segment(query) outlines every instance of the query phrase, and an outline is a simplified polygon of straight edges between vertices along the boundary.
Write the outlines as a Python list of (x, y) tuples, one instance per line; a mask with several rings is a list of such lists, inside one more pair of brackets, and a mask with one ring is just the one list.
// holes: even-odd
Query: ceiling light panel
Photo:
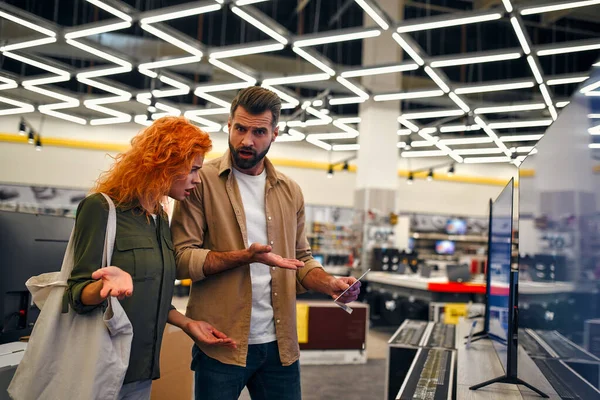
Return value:
[(381, 31), (378, 29), (372, 29), (368, 30), (365, 30), (349, 33), (336, 34), (323, 36), (320, 35), (317, 37), (309, 39), (302, 39), (294, 41), (294, 46), (299, 47), (303, 47), (321, 45), (331, 43), (336, 43), (345, 41), (363, 39), (376, 37), (380, 35)]
[(502, 13), (492, 12), (490, 13), (485, 13), (475, 16), (466, 16), (452, 17), (452, 14), (445, 14), (440, 17), (428, 18), (428, 20), (435, 20), (430, 22), (421, 22), (423, 23), (416, 22), (405, 24), (396, 29), (398, 33), (404, 33), (441, 28), (455, 26), (491, 21), (501, 19)]
[(267, 35), (276, 40), (280, 43), (284, 45), (288, 43), (288, 40), (282, 35), (252, 15), (241, 8), (234, 6), (231, 9), (233, 13), (234, 13), (244, 20), (260, 30)]
[(600, 0), (586, 0), (584, 1), (569, 1), (571, 2), (562, 1), (558, 3), (538, 6), (528, 7), (522, 8), (519, 12), (523, 15), (529, 15), (548, 12), (564, 10), (572, 9), (576, 8), (589, 6), (596, 5), (600, 4)]
[(429, 64), (434, 68), (439, 68), (455, 66), (484, 63), (491, 62), (511, 60), (517, 59), (521, 58), (521, 53), (517, 52), (507, 52), (509, 53), (495, 54), (496, 55), (479, 56), (461, 57), (452, 59), (433, 61)]
[(535, 84), (531, 81), (522, 81), (524, 82), (519, 82), (504, 84), (493, 84), (474, 86), (469, 86), (455, 89), (456, 94), (465, 94), (482, 93), (489, 92), (510, 90), (532, 88)]
[(378, 10), (367, 0), (354, 0), (383, 30), (389, 30), (389, 25), (384, 15), (381, 14), (380, 10)]
[(383, 67), (367, 68), (342, 72), (340, 76), (347, 78), (367, 76), (391, 73), (403, 72), (416, 70), (419, 68), (419, 64), (409, 63), (408, 64), (387, 66)]
[(374, 95), (373, 100), (375, 101), (387, 101), (396, 100), (419, 99), (426, 98), (443, 96), (444, 92), (441, 90), (432, 90), (428, 91), (406, 92), (387, 94)]

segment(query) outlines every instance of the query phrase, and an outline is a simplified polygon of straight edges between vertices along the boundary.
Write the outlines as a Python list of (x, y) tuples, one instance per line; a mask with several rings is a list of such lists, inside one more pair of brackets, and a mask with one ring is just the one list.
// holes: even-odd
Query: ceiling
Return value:
[[(600, 52), (600, 0), (541, 1), (489, 0), (405, 0), (397, 16), (384, 12), (394, 0), (207, 0), (203, 1), (143, 0), (10, 0), (0, 4), (0, 116), (36, 112), (78, 124), (101, 125), (134, 122), (145, 126), (159, 116), (180, 113), (211, 133), (224, 130), (230, 102), (240, 88), (258, 84), (275, 90), (284, 102), (280, 141), (309, 143), (327, 151), (357, 151), (361, 103), (368, 101), (398, 103), (398, 125), (388, 128), (397, 131), (400, 157), (449, 157), (456, 162), (472, 163), (519, 162), (527, 155), (579, 86), (583, 85)], [(376, 41), (377, 45), (404, 52), (402, 62), (363, 65), (363, 49)], [(374, 74), (399, 79), (399, 88), (389, 92), (368, 84)]]

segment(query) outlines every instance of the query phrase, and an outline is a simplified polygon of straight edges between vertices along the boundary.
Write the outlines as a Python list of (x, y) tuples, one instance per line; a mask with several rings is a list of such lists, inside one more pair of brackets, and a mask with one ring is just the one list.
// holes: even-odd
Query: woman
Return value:
[[(176, 270), (173, 248), (167, 215), (162, 208), (167, 196), (183, 202), (200, 180), (198, 174), (206, 154), (212, 145), (208, 135), (182, 117), (165, 117), (157, 120), (133, 139), (129, 150), (117, 156), (112, 167), (99, 178), (92, 195), (83, 200), (78, 207), (74, 238), (74, 267), (67, 292), (70, 304), (77, 313), (85, 313), (104, 305), (108, 296), (118, 297), (133, 327), (133, 336), (129, 365), (119, 399), (150, 399), (151, 380), (159, 378), (159, 355), (165, 323), (169, 322), (185, 331), (195, 342), (200, 343), (235, 347), (236, 343), (204, 321), (192, 321), (171, 307)], [(108, 214), (108, 205), (101, 193), (107, 194), (115, 203), (117, 218), (116, 238), (111, 266), (100, 269)]]

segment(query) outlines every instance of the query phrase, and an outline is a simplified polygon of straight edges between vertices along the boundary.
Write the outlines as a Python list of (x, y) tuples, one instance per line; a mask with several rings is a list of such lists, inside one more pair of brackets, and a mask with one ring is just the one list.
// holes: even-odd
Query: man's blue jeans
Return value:
[(249, 345), (247, 358), (246, 367), (224, 364), (204, 354), (197, 346), (193, 346), (191, 368), (195, 373), (195, 400), (237, 400), (246, 385), (253, 400), (301, 400), (300, 368), (298, 361), (287, 367), (281, 365), (277, 343), (276, 341), (270, 343), (254, 345)]

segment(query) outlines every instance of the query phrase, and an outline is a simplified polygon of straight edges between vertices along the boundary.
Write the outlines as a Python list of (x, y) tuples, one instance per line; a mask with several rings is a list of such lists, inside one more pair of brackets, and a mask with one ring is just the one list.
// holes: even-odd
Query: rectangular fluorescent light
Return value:
[(448, 15), (444, 15), (444, 18), (434, 22), (418, 23), (413, 23), (408, 25), (402, 26), (397, 29), (397, 33), (404, 33), (432, 29), (455, 26), (490, 21), (500, 19), (503, 15), (500, 13), (491, 13), (469, 17), (449, 18)]
[(319, 45), (331, 43), (337, 43), (345, 41), (369, 38), (380, 36), (381, 32), (379, 29), (372, 29), (359, 32), (348, 33), (338, 34), (328, 36), (324, 36), (310, 39), (306, 39), (298, 40), (293, 43), (295, 47), (303, 47)]
[(228, 108), (232, 105), (228, 102), (214, 96), (210, 95), (210, 94), (197, 91), (193, 93), (198, 97), (202, 98), (208, 101), (212, 102), (221, 107)]
[[(76, 41), (68, 39), (66, 42), (68, 44), (75, 47), (87, 52), (103, 58), (108, 61), (112, 62), (121, 66), (128, 67), (130, 71), (131, 67), (132, 69), (132, 64), (124, 60), (114, 56), (110, 54), (87, 45)], [(89, 74), (82, 76), (90, 77)]]
[(256, 79), (253, 77), (217, 59), (213, 58), (209, 58), (209, 63), (235, 76), (248, 82), (252, 85), (256, 84)]
[(11, 51), (21, 49), (49, 44), (53, 43), (57, 41), (56, 37), (49, 37), (45, 38), (16, 43), (0, 47), (0, 52)]
[(333, 121), (333, 125), (342, 130), (346, 132), (346, 136), (344, 137), (352, 138), (356, 137), (359, 135), (359, 131), (349, 126), (338, 121)]
[(543, 97), (547, 106), (549, 106), (553, 105), (553, 103), (549, 92), (545, 84), (540, 84), (539, 87)]
[(534, 148), (534, 146), (521, 146), (523, 147), (518, 147), (516, 148), (516, 152), (521, 153), (530, 153)]
[(504, 6), (507, 12), (509, 12), (509, 13), (513, 11), (513, 7), (510, 1), (511, 0), (502, 0)]
[(246, 55), (263, 53), (277, 51), (284, 49), (284, 45), (280, 43), (275, 44), (253, 46), (246, 46), (239, 48), (228, 50), (218, 51), (210, 53), (210, 58), (217, 59), (234, 57)]
[(424, 65), (424, 61), (414, 49), (397, 33), (392, 33), (392, 37), (401, 47), (417, 64), (421, 66)]
[(221, 108), (211, 108), (195, 110), (191, 110), (195, 115), (200, 116), (222, 115), (228, 115), (230, 111), (229, 108), (223, 108), (225, 107)]
[(334, 70), (324, 63), (301, 48), (297, 47), (293, 47), (293, 51), (312, 64), (319, 69), (327, 73), (331, 76), (333, 76), (337, 73)]
[(590, 77), (586, 75), (586, 76), (573, 77), (569, 78), (563, 78), (551, 79), (547, 81), (547, 85), (551, 86), (565, 84), (570, 84), (583, 82), (589, 78)]
[(76, 123), (81, 125), (85, 125), (88, 123), (85, 119), (77, 117), (71, 115), (56, 111), (48, 107), (43, 106), (39, 106), (38, 109), (42, 114), (44, 114)]
[(131, 22), (127, 21), (123, 21), (117, 23), (109, 24), (81, 30), (67, 33), (64, 35), (65, 39), (74, 39), (104, 33), (110, 32), (131, 27)]
[(357, 124), (361, 122), (361, 117), (349, 117), (345, 118), (338, 118), (335, 120), (341, 123), (346, 124), (350, 123)]
[(552, 124), (551, 118), (546, 120), (542, 120), (520, 121), (500, 122), (490, 123), (488, 125), (490, 129), (505, 129), (515, 128), (538, 127), (544, 127), (548, 126)]
[(470, 108), (459, 96), (452, 92), (450, 92), (449, 97), (465, 112), (469, 112), (470, 110)]
[(403, 117), (410, 120), (415, 119), (421, 119), (438, 118), (454, 116), (462, 116), (465, 112), (462, 110), (442, 110), (440, 111), (419, 112), (413, 113), (406, 113), (402, 114), (402, 118)]
[(287, 134), (279, 132), (281, 133), (276, 137), (276, 142), (295, 142), (304, 140), (304, 139), (306, 135), (303, 133), (294, 129), (287, 129)]
[(600, 119), (600, 114), (596, 113), (590, 113), (592, 114), (588, 114), (587, 117), (591, 119)]
[(543, 79), (539, 69), (538, 68), (534, 59), (530, 54), (528, 57), (527, 55), (527, 61), (533, 74), (535, 79), (538, 84), (542, 84), (543, 83)]
[(557, 108), (563, 108), (567, 106), (570, 102), (571, 101), (559, 101), (561, 102), (557, 102), (556, 105)]
[(363, 103), (366, 99), (363, 97), (346, 97), (344, 98), (332, 98), (329, 102), (330, 105), (339, 105), (352, 104)]
[(600, 149), (600, 143), (591, 143), (587, 146), (591, 149)]
[(387, 94), (375, 95), (373, 98), (374, 101), (386, 101), (395, 100), (418, 99), (443, 96), (444, 92), (441, 90), (432, 90), (428, 91), (406, 92)]
[(405, 148), (407, 144), (405, 143), (407, 142), (400, 141), (397, 143), (397, 147), (400, 148)]
[(145, 24), (140, 24), (140, 27), (144, 30), (161, 39), (193, 55), (197, 56), (202, 57), (203, 54), (201, 50), (170, 35), (162, 31), (151, 25)]
[(512, 60), (517, 59), (521, 57), (521, 53), (515, 52), (510, 52), (510, 53), (482, 56), (465, 57), (453, 59), (434, 61), (430, 63), (431, 67), (436, 68), (440, 68), (454, 66), (482, 63), (498, 61)]
[(130, 22), (132, 21), (132, 17), (125, 13), (107, 4), (106, 4), (101, 0), (86, 0), (90, 3), (98, 7), (119, 18), (125, 21), (129, 21)]
[(530, 7), (521, 9), (520, 13), (523, 15), (528, 15), (541, 13), (555, 11), (570, 9), (575, 8), (600, 4), (600, 0), (587, 0), (585, 1), (567, 2), (563, 2), (556, 4), (545, 5), (539, 6)]
[(497, 147), (492, 147), (494, 148), (486, 148), (464, 149), (455, 149), (454, 152), (459, 155), (477, 155), (494, 154), (498, 154), (503, 153), (503, 150)]
[(526, 55), (530, 54), (531, 50), (526, 37), (524, 33), (523, 29), (519, 21), (516, 17), (511, 17), (510, 19), (511, 23), (523, 50)]
[(223, 6), (220, 4), (212, 4), (206, 5), (200, 7), (196, 7), (158, 15), (141, 19), (139, 23), (146, 24), (150, 24), (164, 21), (206, 13), (220, 10)]
[(27, 113), (35, 111), (35, 107), (32, 105), (4, 97), (0, 96), (0, 101), (12, 105), (16, 108), (4, 109), (0, 109), (0, 115), (7, 115)]
[[(274, 92), (283, 100), (287, 102), (288, 102), (290, 108), (295, 108), (298, 104), (299, 106), (299, 101), (295, 98), (288, 94), (284, 91), (264, 84), (264, 81), (263, 83), (263, 87), (270, 90)], [(282, 104), (282, 108), (286, 108), (286, 104)]]
[(591, 135), (600, 135), (600, 125), (598, 125), (593, 127), (592, 127), (588, 129), (588, 133)]
[(468, 164), (489, 163), (497, 163), (510, 162), (511, 158), (507, 156), (500, 156), (498, 157), (474, 157), (466, 158), (464, 159), (464, 163)]
[(333, 145), (332, 148), (333, 151), (356, 151), (360, 149), (360, 144), (356, 143), (358, 144), (345, 144)]
[(503, 142), (510, 142), (531, 141), (537, 141), (543, 137), (545, 135), (541, 134), (532, 134), (528, 135), (519, 135), (507, 136), (503, 136), (499, 139)]
[[(253, 4), (266, 1), (268, 0), (238, 0), (234, 2), (237, 6), (241, 6)], [(216, 0), (218, 1), (220, 0)]]
[(66, 78), (70, 78), (70, 74), (68, 72), (41, 62), (19, 55), (12, 53), (8, 52), (4, 52), (3, 55), (7, 57), (11, 58), (36, 67), (58, 75)]
[(369, 98), (369, 95), (364, 91), (344, 78), (340, 76), (336, 77), (337, 82), (338, 82), (353, 92), (360, 97), (365, 99), (365, 100)]
[(210, 85), (200, 86), (195, 89), (197, 91), (206, 93), (223, 91), (238, 90), (246, 88), (253, 85), (249, 82), (238, 82), (234, 83), (224, 84)]
[(486, 137), (467, 138), (451, 139), (443, 139), (438, 142), (441, 144), (448, 145), (458, 145), (481, 144), (485, 144), (494, 142), (492, 138), (486, 136)]
[(527, 81), (525, 82), (521, 82), (506, 84), (497, 84), (477, 86), (473, 86), (458, 88), (454, 91), (458, 94), (468, 94), (489, 92), (498, 91), (519, 89), (532, 88), (535, 82)]
[(425, 71), (434, 82), (446, 93), (447, 93), (451, 90), (450, 89), (446, 83), (437, 74), (431, 67), (427, 66), (425, 66)]
[(152, 77), (152, 78), (156, 78), (158, 74), (152, 71), (147, 70), (172, 66), (181, 65), (198, 62), (201, 60), (201, 56), (193, 56), (183, 57), (152, 62), (139, 64), (138, 68), (139, 72)]
[[(287, 39), (273, 29), (238, 7), (231, 7), (232, 12), (249, 23), (253, 26), (257, 28), (267, 35), (271, 37), (284, 45), (288, 43)], [(222, 6), (218, 5), (218, 9)]]
[(345, 78), (348, 78), (366, 76), (384, 74), (402, 72), (416, 70), (420, 67), (416, 64), (406, 64), (404, 65), (398, 65), (382, 67), (368, 68), (357, 70), (342, 72), (340, 75)]
[(580, 89), (579, 92), (584, 94), (592, 91), (600, 87), (600, 79), (597, 81), (587, 85)]
[(400, 154), (404, 158), (428, 157), (441, 157), (446, 156), (446, 152), (439, 150), (427, 150), (423, 151), (405, 151)]
[(385, 19), (370, 5), (364, 0), (354, 0), (383, 30), (389, 30), (389, 25)]
[(488, 135), (490, 137), (495, 141), (498, 140), (498, 137), (494, 131), (485, 123), (481, 117), (477, 116), (473, 119)]
[(37, 24), (32, 23), (20, 18), (0, 10), (0, 17), (7, 19), (13, 22), (26, 27), (30, 29), (34, 30), (47, 36), (54, 37), (56, 36), (56, 33), (51, 30), (42, 27)]
[(542, 103), (534, 103), (530, 104), (527, 104), (508, 106), (486, 107), (478, 108), (473, 111), (477, 114), (482, 114), (505, 113), (521, 111), (525, 111), (542, 110), (546, 108), (546, 105)]
[(411, 142), (411, 146), (416, 148), (425, 147), (431, 147), (435, 145), (435, 144), (427, 140), (423, 140), (419, 141), (415, 141)]
[(401, 116), (397, 119), (400, 124), (401, 124), (413, 132), (417, 132), (419, 131), (419, 127), (415, 124), (409, 121), (405, 118)]
[(316, 74), (309, 74), (305, 75), (291, 76), (276, 78), (272, 78), (264, 79), (262, 83), (269, 86), (293, 84), (297, 83), (319, 81), (328, 80), (330, 77), (330, 75), (326, 73), (320, 73)]
[(552, 119), (555, 121), (557, 120), (558, 116), (557, 112), (554, 106), (552, 105), (551, 104), (548, 108), (549, 111)]
[(329, 151), (332, 149), (332, 145), (326, 143), (319, 139), (312, 136), (313, 135), (309, 135), (305, 138), (307, 142), (312, 144), (325, 150)]
[(448, 125), (440, 127), (440, 132), (443, 133), (464, 132), (480, 130), (481, 129), (479, 125), (469, 125), (471, 126), (463, 125)]
[(410, 136), (412, 133), (413, 132), (409, 129), (398, 129), (397, 131), (397, 135), (400, 136)]
[(587, 51), (600, 49), (600, 43), (598, 44), (583, 45), (575, 46), (569, 46), (557, 48), (542, 50), (537, 51), (537, 56), (544, 56), (562, 54), (567, 53)]

